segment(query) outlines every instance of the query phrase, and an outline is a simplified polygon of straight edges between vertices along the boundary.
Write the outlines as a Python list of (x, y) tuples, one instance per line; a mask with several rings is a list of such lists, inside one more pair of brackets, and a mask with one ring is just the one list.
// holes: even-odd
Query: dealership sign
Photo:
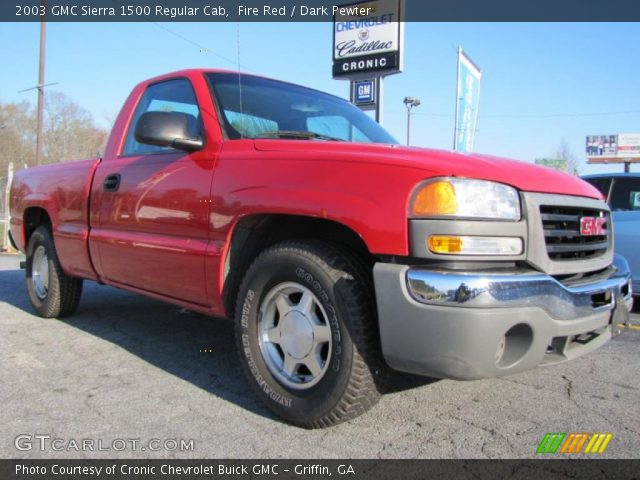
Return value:
[(375, 79), (366, 79), (364, 80), (354, 81), (352, 84), (353, 91), (352, 92), (352, 103), (360, 107), (376, 104), (376, 94), (375, 90), (376, 84)]
[(333, 73), (334, 78), (341, 77), (355, 77), (361, 74), (387, 74), (400, 72), (402, 68), (401, 43), (403, 29), (401, 19), (401, 0), (375, 0), (343, 6), (339, 13), (334, 16)]

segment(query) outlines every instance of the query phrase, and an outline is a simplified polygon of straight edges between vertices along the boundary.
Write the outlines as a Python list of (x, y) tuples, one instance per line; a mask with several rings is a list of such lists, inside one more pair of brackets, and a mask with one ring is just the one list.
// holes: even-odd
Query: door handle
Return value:
[(104, 181), (103, 186), (104, 191), (109, 192), (114, 192), (118, 190), (120, 183), (120, 174), (111, 174), (106, 177)]

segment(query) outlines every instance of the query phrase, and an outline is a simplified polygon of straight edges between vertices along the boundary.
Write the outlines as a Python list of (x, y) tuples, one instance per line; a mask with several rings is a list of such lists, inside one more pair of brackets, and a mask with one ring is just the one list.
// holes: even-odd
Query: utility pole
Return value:
[(421, 103), (419, 99), (414, 97), (405, 97), (403, 102), (407, 109), (407, 124), (406, 143), (407, 147), (410, 143), (410, 130), (411, 112), (412, 108), (420, 105)]
[[(38, 92), (37, 111), (37, 120), (36, 149), (35, 164), (36, 166), (40, 165), (42, 156), (44, 139), (43, 138), (44, 95), (45, 79), (46, 40), (46, 22), (43, 17), (40, 24), (40, 41), (39, 64), (39, 69), (38, 84), (37, 88)], [(43, 0), (42, 4), (46, 6), (46, 2)]]
[[(20, 93), (30, 91), (34, 89), (38, 91), (37, 106), (36, 147), (35, 166), (39, 165), (42, 159), (44, 142), (43, 130), (44, 114), (44, 88), (53, 85), (57, 85), (57, 82), (53, 83), (45, 84), (46, 35), (46, 16), (41, 16), (40, 33), (39, 71), (37, 86), (18, 91)], [(42, 0), (41, 5), (46, 8), (46, 0)]]

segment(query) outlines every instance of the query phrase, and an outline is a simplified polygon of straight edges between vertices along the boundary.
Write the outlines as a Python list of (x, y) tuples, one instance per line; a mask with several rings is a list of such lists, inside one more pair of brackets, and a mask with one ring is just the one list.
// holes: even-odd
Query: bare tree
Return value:
[(50, 92), (47, 96), (45, 107), (45, 142), (44, 163), (48, 163), (75, 160), (94, 157), (97, 153), (103, 149), (108, 133), (103, 129), (96, 126), (90, 113), (61, 92)]
[(0, 103), (0, 175), (5, 175), (7, 168), (9, 162), (14, 162), (17, 168), (33, 162), (35, 155), (35, 113), (32, 105), (27, 102), (22, 102), (18, 103)]
[(581, 166), (577, 156), (575, 154), (569, 145), (566, 139), (562, 138), (558, 146), (555, 151), (553, 158), (565, 161), (567, 168), (567, 172), (573, 175), (579, 175), (579, 171)]
[[(106, 130), (96, 125), (91, 114), (61, 92), (48, 92), (45, 108), (44, 139), (44, 154), (43, 163), (48, 163), (75, 160), (94, 157), (98, 151), (102, 151), (108, 135)], [(36, 130), (35, 108), (27, 101), (18, 103), (0, 103), (0, 176), (5, 173), (9, 162), (14, 162), (17, 169), (27, 165), (33, 165), (36, 147), (35, 128)]]

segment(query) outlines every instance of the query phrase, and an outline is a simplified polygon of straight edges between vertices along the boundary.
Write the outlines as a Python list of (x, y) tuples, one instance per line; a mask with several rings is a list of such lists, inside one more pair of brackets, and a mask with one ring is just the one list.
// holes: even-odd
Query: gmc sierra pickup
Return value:
[(384, 378), (396, 370), (440, 378), (471, 379), (499, 376), (569, 360), (602, 346), (626, 319), (633, 298), (627, 261), (613, 254), (609, 208), (595, 188), (580, 179), (534, 165), (486, 156), (402, 147), (373, 120), (343, 99), (296, 85), (250, 75), (216, 70), (186, 70), (147, 80), (135, 87), (121, 110), (108, 141), (103, 158), (38, 167), (17, 172), (11, 190), (11, 236), (16, 247), (26, 253), (26, 283), (31, 304), (41, 317), (65, 317), (78, 308), (84, 279), (111, 285), (235, 322), (238, 352), (250, 385), (270, 409), (285, 420), (308, 428), (328, 426), (360, 415), (378, 401)]

